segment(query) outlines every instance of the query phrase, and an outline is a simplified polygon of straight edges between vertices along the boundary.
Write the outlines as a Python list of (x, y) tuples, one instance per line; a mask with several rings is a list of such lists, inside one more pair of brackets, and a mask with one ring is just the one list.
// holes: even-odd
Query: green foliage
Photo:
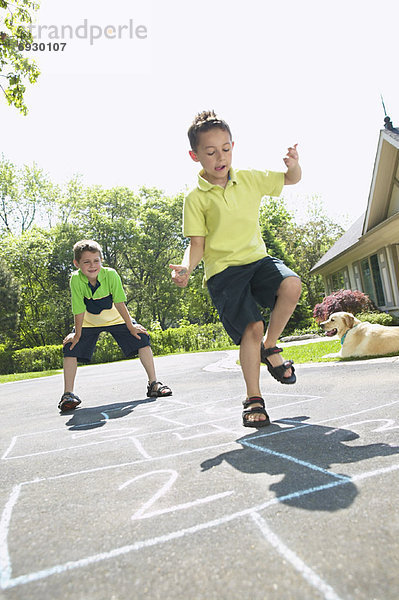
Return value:
[[(163, 355), (173, 353), (220, 349), (234, 347), (231, 340), (220, 323), (203, 325), (188, 325), (163, 331), (158, 329), (150, 333), (152, 350), (154, 355)], [(0, 374), (27, 372), (35, 372), (62, 368), (63, 360), (62, 345), (49, 345), (23, 349), (14, 351), (6, 350), (4, 345), (0, 345)], [(119, 347), (111, 335), (104, 333), (99, 338), (93, 358), (92, 363), (97, 364), (122, 360), (124, 357)]]
[(210, 323), (201, 326), (193, 324), (151, 333), (151, 345), (155, 355), (206, 350), (213, 350), (226, 348), (234, 346), (232, 340), (225, 331), (221, 323)]
[(0, 374), (6, 374), (14, 372), (13, 353), (10, 349), (9, 351), (4, 344), (0, 344)]
[(65, 329), (70, 327), (72, 320), (69, 298), (69, 287), (63, 280), (61, 287), (57, 286), (56, 274), (51, 267), (55, 248), (54, 242), (57, 237), (57, 229), (50, 231), (34, 228), (17, 237), (10, 235), (4, 237), (0, 242), (0, 251), (13, 275), (20, 282), (21, 298), (19, 332), (19, 342), (22, 347), (43, 345), (60, 342), (66, 333)]
[(8, 103), (15, 106), (22, 114), (26, 115), (28, 110), (24, 98), (26, 87), (26, 82), (35, 83), (40, 73), (36, 63), (32, 60), (25, 58), (22, 51), (25, 45), (32, 42), (32, 34), (28, 27), (32, 22), (31, 14), (39, 8), (39, 4), (28, 0), (14, 0), (10, 2), (6, 0), (0, 0), (0, 14), (3, 30), (0, 30), (0, 71), (3, 82), (0, 86)]
[(394, 316), (387, 313), (381, 312), (362, 312), (355, 315), (362, 322), (366, 321), (373, 324), (379, 324), (385, 326), (397, 326), (399, 319), (394, 317)]
[[(127, 305), (132, 316), (148, 328), (157, 321), (163, 331), (184, 324), (206, 325), (220, 322), (206, 289), (202, 288), (203, 264), (198, 266), (185, 289), (178, 288), (171, 282), (169, 264), (180, 261), (188, 242), (182, 237), (181, 226), (183, 194), (168, 198), (161, 190), (143, 187), (136, 193), (125, 187), (105, 189), (100, 186), (85, 187), (80, 177), (74, 177), (62, 188), (56, 187), (36, 165), (19, 168), (3, 157), (0, 164), (0, 255), (20, 289), (19, 325), (11, 332), (4, 332), (2, 339), (14, 348), (59, 344), (72, 327), (73, 319), (70, 303), (69, 278), (74, 269), (72, 247), (77, 240), (87, 237), (97, 240), (103, 247), (105, 265), (115, 268), (120, 275), (128, 298)], [(300, 275), (304, 284), (301, 299), (285, 330), (285, 335), (312, 325), (311, 299), (322, 296), (313, 279), (308, 277), (308, 270), (327, 248), (337, 233), (331, 223), (322, 216), (323, 210), (319, 207), (310, 209), (311, 219), (319, 225), (306, 224), (299, 226), (281, 198), (270, 198), (263, 201), (260, 213), (260, 224), (269, 253), (280, 258)], [(263, 313), (267, 321), (270, 310)]]
[(22, 234), (30, 229), (34, 224), (52, 226), (52, 217), (56, 218), (55, 212), (57, 188), (51, 184), (47, 177), (37, 165), (18, 167), (2, 156), (0, 163), (0, 231), (16, 235)]
[(0, 259), (0, 341), (5, 339), (6, 335), (13, 337), (18, 325), (19, 317), (18, 313), (20, 302), (20, 289), (17, 281), (9, 269), (8, 269), (4, 260)]
[[(301, 298), (284, 332), (284, 336), (294, 330), (308, 327), (312, 321), (311, 307), (322, 297), (324, 288), (321, 276), (310, 275), (310, 269), (345, 231), (326, 216), (324, 208), (320, 198), (314, 197), (308, 203), (306, 223), (299, 224), (294, 220), (294, 215), (289, 213), (283, 198), (266, 198), (261, 206), (260, 217), (263, 237), (270, 254), (281, 259), (301, 277), (302, 283), (302, 293)], [(266, 310), (265, 315), (269, 314)]]
[(62, 346), (56, 345), (48, 345), (34, 348), (27, 348), (15, 351), (12, 356), (14, 372), (35, 372), (47, 370), (58, 369), (62, 367)]

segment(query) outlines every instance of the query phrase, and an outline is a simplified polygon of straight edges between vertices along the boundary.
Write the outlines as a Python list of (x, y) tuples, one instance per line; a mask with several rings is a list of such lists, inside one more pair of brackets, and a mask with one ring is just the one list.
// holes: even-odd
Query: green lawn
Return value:
[(0, 375), (0, 384), (9, 382), (18, 381), (26, 379), (29, 379), (49, 376), (52, 375), (56, 375), (62, 373), (62, 370), (51, 370), (49, 371), (38, 372), (18, 373), (14, 374)]
[(329, 340), (329, 341), (304, 344), (303, 345), (289, 346), (284, 347), (284, 357), (288, 359), (292, 359), (296, 364), (314, 362), (329, 362), (343, 360), (338, 358), (323, 358), (324, 355), (339, 352), (341, 345), (339, 340)]

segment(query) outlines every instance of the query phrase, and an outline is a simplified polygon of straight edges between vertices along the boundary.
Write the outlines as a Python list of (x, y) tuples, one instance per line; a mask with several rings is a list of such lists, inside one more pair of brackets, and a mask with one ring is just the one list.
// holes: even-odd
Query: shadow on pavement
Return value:
[[(380, 443), (365, 445), (353, 445), (347, 443), (359, 439), (359, 435), (350, 430), (340, 429), (306, 423), (309, 417), (301, 417), (273, 421), (272, 425), (253, 434), (237, 439), (243, 448), (223, 453), (200, 464), (203, 471), (219, 466), (225, 460), (234, 468), (248, 474), (263, 473), (273, 476), (283, 475), (282, 479), (271, 484), (269, 488), (282, 503), (308, 510), (336, 511), (350, 506), (358, 493), (357, 487), (349, 475), (339, 473), (340, 465), (355, 463), (373, 458), (399, 454), (399, 448)], [(284, 423), (286, 427), (281, 427), (279, 423)]]
[(116, 403), (93, 407), (78, 408), (72, 413), (72, 418), (64, 424), (72, 431), (77, 430), (81, 431), (101, 427), (105, 425), (107, 421), (128, 416), (138, 405), (150, 403), (156, 401), (156, 398), (145, 398), (145, 399), (128, 402)]

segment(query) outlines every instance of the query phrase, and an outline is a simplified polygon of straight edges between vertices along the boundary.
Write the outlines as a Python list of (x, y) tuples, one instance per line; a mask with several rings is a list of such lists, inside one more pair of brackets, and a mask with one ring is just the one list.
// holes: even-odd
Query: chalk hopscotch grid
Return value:
[[(351, 417), (396, 404), (399, 400), (393, 402), (348, 414), (323, 420), (316, 423), (300, 423), (296, 426), (275, 432), (256, 434), (240, 442), (259, 451), (266, 451), (283, 459), (293, 461), (312, 469), (320, 470), (334, 478), (330, 483), (301, 490), (269, 500), (259, 505), (242, 510), (220, 518), (154, 538), (140, 541), (78, 560), (56, 565), (44, 570), (12, 578), (11, 561), (8, 551), (8, 531), (13, 509), (17, 502), (23, 486), (44, 481), (129, 465), (150, 460), (157, 460), (229, 445), (236, 442), (230, 442), (167, 455), (159, 457), (92, 469), (24, 482), (15, 486), (4, 509), (0, 524), (0, 559), (1, 575), (0, 584), (3, 589), (8, 589), (73, 569), (82, 567), (128, 553), (133, 551), (167, 542), (207, 529), (214, 528), (236, 519), (249, 516), (258, 526), (271, 545), (291, 563), (310, 584), (317, 588), (327, 600), (339, 599), (334, 590), (306, 566), (292, 551), (287, 548), (269, 528), (259, 512), (284, 501), (354, 482), (385, 474), (391, 473), (399, 469), (399, 464), (395, 464), (388, 467), (366, 472), (350, 477), (342, 476), (291, 456), (269, 450), (250, 441), (263, 437), (285, 433), (307, 427)], [(289, 419), (283, 420), (289, 424)]]
[[(177, 439), (189, 439), (179, 437), (178, 431), (196, 428), (205, 425), (215, 425), (215, 431), (208, 434), (201, 434), (202, 436), (220, 433), (220, 430), (216, 424), (220, 422), (226, 422), (226, 416), (224, 415), (219, 418), (201, 421), (193, 425), (188, 425), (171, 420), (169, 421), (176, 424), (176, 428), (171, 428), (148, 432), (136, 433), (141, 430), (136, 427), (127, 428), (113, 427), (111, 431), (106, 434), (102, 430), (101, 434), (110, 436), (117, 431), (121, 432), (118, 440), (122, 439), (122, 432), (126, 432), (124, 437), (129, 438), (133, 435), (135, 438), (152, 436), (156, 434), (165, 433), (176, 433)], [(37, 436), (41, 436), (47, 433), (58, 432), (69, 433), (62, 427), (32, 433), (32, 432), (17, 435), (13, 437), (9, 446), (6, 450), (1, 458), (3, 460), (12, 460), (20, 458), (24, 458), (79, 448), (80, 449), (89, 446), (109, 443), (113, 441), (110, 437), (102, 440), (79, 445), (69, 446), (26, 454), (10, 456), (19, 439)], [(134, 415), (124, 417), (125, 421), (134, 420), (136, 422), (140, 419), (148, 419), (148, 414), (157, 418), (162, 421), (166, 421), (165, 414), (173, 413), (177, 411), (181, 412), (183, 408), (179, 407), (170, 408), (160, 405), (144, 415)], [(275, 410), (320, 399), (320, 396), (313, 396), (305, 395), (301, 400), (294, 402), (286, 403), (272, 407)], [(79, 433), (74, 433), (73, 437), (81, 437), (98, 436), (98, 429), (91, 432)], [(226, 400), (209, 402), (199, 406), (206, 413), (208, 407), (212, 407)], [(104, 424), (104, 421), (92, 423), (83, 423), (74, 427), (84, 428), (89, 425), (93, 426), (99, 424)], [(112, 426), (114, 423), (107, 413), (100, 413), (104, 415), (104, 420), (108, 420), (108, 426)], [(227, 428), (227, 431), (240, 433), (241, 429), (233, 428)], [(232, 414), (228, 417), (236, 422), (237, 418), (236, 414)], [(283, 394), (270, 394), (267, 396), (288, 396)], [(187, 410), (193, 410), (193, 405), (187, 405)], [(229, 399), (233, 401), (241, 396)], [(157, 411), (155, 415), (151, 413)], [(293, 396), (297, 398), (301, 396)]]

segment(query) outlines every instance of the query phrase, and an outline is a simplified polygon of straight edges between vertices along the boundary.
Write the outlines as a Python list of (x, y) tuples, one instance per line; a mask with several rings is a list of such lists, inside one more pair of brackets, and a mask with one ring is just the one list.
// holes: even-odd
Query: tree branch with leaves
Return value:
[(29, 59), (24, 56), (23, 51), (27, 44), (31, 44), (33, 38), (29, 26), (32, 22), (32, 13), (38, 10), (40, 4), (27, 0), (15, 0), (11, 3), (7, 0), (0, 0), (0, 87), (8, 103), (18, 109), (22, 114), (26, 115), (28, 111), (24, 97), (26, 90), (26, 82), (35, 83), (39, 77), (40, 71), (35, 61)]

